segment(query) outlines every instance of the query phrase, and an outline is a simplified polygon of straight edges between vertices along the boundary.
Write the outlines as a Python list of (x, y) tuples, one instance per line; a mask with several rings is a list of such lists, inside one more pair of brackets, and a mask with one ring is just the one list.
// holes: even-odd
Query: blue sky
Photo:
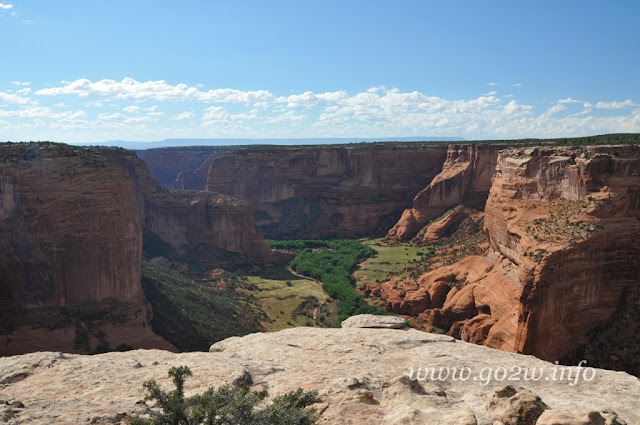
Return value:
[(242, 1), (68, 1), (0, 0), (0, 38), (2, 42), (0, 74), (0, 140), (52, 140), (66, 142), (88, 142), (110, 140), (160, 140), (166, 138), (206, 138), (455, 136), (473, 139), (573, 136), (614, 132), (640, 132), (640, 25), (640, 2), (634, 1)]

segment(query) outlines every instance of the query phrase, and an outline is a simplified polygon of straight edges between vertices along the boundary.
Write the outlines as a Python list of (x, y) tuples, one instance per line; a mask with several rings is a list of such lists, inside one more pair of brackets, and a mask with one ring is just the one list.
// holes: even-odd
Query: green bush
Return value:
[(318, 423), (314, 412), (309, 406), (314, 403), (317, 397), (317, 391), (306, 392), (301, 389), (276, 397), (268, 406), (259, 409), (255, 407), (269, 395), (266, 391), (251, 391), (247, 385), (242, 387), (227, 384), (216, 389), (210, 388), (202, 394), (186, 398), (184, 394), (184, 383), (186, 378), (193, 375), (187, 366), (171, 367), (168, 374), (173, 380), (175, 389), (167, 392), (161, 389), (154, 379), (144, 382), (143, 387), (148, 393), (144, 400), (149, 401), (153, 400), (162, 411), (153, 411), (150, 419), (136, 417), (131, 425), (192, 425), (199, 424), (222, 425), (253, 425), (257, 424), (282, 425), (310, 425)]

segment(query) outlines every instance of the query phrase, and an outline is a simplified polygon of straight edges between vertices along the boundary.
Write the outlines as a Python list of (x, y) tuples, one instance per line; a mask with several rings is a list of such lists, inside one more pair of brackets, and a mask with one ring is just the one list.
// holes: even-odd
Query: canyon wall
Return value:
[(317, 237), (348, 237), (365, 234), (384, 233), (396, 220), (418, 191), (426, 186), (441, 170), (447, 154), (446, 146), (423, 144), (369, 144), (361, 146), (283, 147), (238, 148), (212, 160), (207, 181), (207, 190), (226, 194), (253, 204), (256, 225), (266, 236), (275, 238), (292, 237), (308, 238)]
[(2, 227), (0, 234), (0, 280), (3, 284), (2, 300), (25, 306), (45, 305), (70, 306), (113, 298), (136, 303), (142, 303), (143, 295), (140, 285), (140, 263), (142, 251), (142, 222), (139, 215), (134, 185), (119, 168), (97, 153), (84, 148), (55, 144), (0, 144), (0, 183), (2, 191), (0, 199), (0, 220)]
[(270, 248), (254, 227), (252, 210), (248, 204), (226, 196), (202, 191), (169, 191), (157, 183), (144, 163), (131, 151), (115, 148), (89, 148), (50, 143), (8, 144), (0, 145), (0, 355), (51, 349), (76, 352), (114, 348), (120, 345), (138, 348), (176, 348), (152, 333), (149, 327), (152, 311), (145, 301), (140, 270), (143, 254), (150, 260), (164, 256), (173, 263), (200, 269), (237, 266), (246, 263), (265, 263), (271, 259)]
[(222, 146), (188, 146), (186, 147), (178, 147), (158, 148), (136, 151), (137, 155), (145, 161), (153, 175), (160, 184), (168, 188), (194, 190), (205, 190), (207, 174), (212, 159), (228, 151), (232, 147)]
[[(380, 295), (391, 311), (418, 317), (458, 338), (500, 349), (533, 355), (547, 360), (574, 361), (585, 359), (591, 364), (640, 374), (640, 345), (637, 335), (640, 324), (640, 146), (599, 146), (595, 147), (553, 147), (504, 149), (496, 159), (496, 169), (484, 211), (483, 225), (488, 247), (486, 255), (474, 255), (424, 274), (413, 284), (393, 280), (380, 285)], [(443, 216), (442, 222), (458, 215), (460, 211)], [(453, 160), (453, 174), (458, 164)]]
[(506, 146), (493, 144), (463, 144), (461, 145), (450, 145), (447, 150), (447, 155), (441, 171), (430, 183), (415, 196), (412, 207), (404, 211), (399, 221), (387, 232), (387, 239), (400, 241), (412, 238), (426, 223), (442, 214), (446, 211), (460, 204), (464, 204), (479, 210), (483, 210), (491, 185), (491, 179), (494, 173), (499, 150)]
[[(113, 348), (123, 343), (133, 347), (175, 349), (172, 345), (153, 334), (145, 322), (150, 312), (144, 302), (144, 295), (140, 282), (140, 264), (142, 256), (142, 223), (134, 185), (121, 169), (91, 149), (50, 143), (16, 144), (0, 144), (0, 356), (49, 349), (81, 352), (80, 343), (110, 343)], [(99, 322), (100, 332), (92, 326)]]
[(167, 190), (157, 183), (143, 160), (139, 159), (133, 152), (119, 149), (97, 149), (112, 162), (122, 168), (133, 182), (140, 199), (144, 225), (145, 251), (150, 257), (162, 256), (172, 260), (188, 263), (196, 263), (206, 267), (232, 267), (245, 263), (264, 263), (270, 260), (270, 248), (261, 235), (255, 229), (252, 210), (249, 204), (227, 196), (215, 193), (195, 190)]

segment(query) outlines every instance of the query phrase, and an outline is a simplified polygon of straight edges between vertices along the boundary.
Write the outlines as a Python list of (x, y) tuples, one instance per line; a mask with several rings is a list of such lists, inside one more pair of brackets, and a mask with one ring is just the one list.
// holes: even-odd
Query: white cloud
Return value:
[(305, 92), (305, 93), (297, 95), (291, 95), (287, 97), (280, 97), (275, 100), (278, 102), (286, 102), (288, 107), (292, 108), (297, 107), (310, 107), (325, 103), (334, 103), (348, 98), (347, 92), (343, 91), (320, 93), (316, 94), (310, 91)]
[(595, 108), (600, 109), (622, 109), (628, 107), (639, 106), (630, 100), (629, 99), (622, 102), (617, 101), (609, 102), (600, 101), (595, 104)]
[(0, 3), (0, 9), (7, 10), (13, 8), (13, 6), (12, 4), (8, 4)]
[(564, 99), (562, 99), (558, 101), (559, 104), (563, 104), (580, 103), (584, 103), (583, 101), (577, 100), (570, 97)]
[(140, 107), (139, 106), (135, 106), (131, 105), (133, 106), (128, 106), (124, 108), (123, 107), (123, 111), (131, 114), (136, 113), (137, 113), (140, 111)]
[(487, 85), (492, 86), (497, 86), (501, 83), (492, 82), (488, 82), (490, 83), (487, 83)]
[(181, 83), (174, 86), (163, 80), (155, 81), (139, 82), (131, 78), (124, 78), (121, 82), (105, 79), (93, 82), (87, 79), (79, 79), (63, 86), (38, 90), (35, 95), (50, 96), (75, 94), (81, 97), (95, 96), (122, 99), (138, 100), (143, 99), (191, 101), (195, 100), (216, 102), (247, 103), (270, 100), (274, 96), (266, 90), (250, 91), (244, 91), (232, 89), (218, 89), (201, 92), (198, 88)]
[(30, 82), (13, 81), (11, 81), (11, 84), (21, 86), (27, 86), (31, 84)]
[(512, 87), (521, 87), (524, 85), (521, 83), (516, 83), (512, 85), (514, 86)]
[(31, 100), (18, 94), (0, 92), (0, 102), (12, 103), (19, 104), (25, 104), (27, 103)]
[(37, 118), (43, 118), (64, 121), (68, 121), (85, 116), (86, 115), (85, 111), (74, 111), (55, 112), (47, 107), (34, 106), (19, 110), (0, 110), (0, 118), (26, 118), (30, 119)]
[(269, 122), (272, 123), (296, 122), (300, 122), (308, 118), (308, 116), (306, 115), (296, 115), (294, 111), (287, 111), (285, 113), (270, 119)]
[(213, 106), (205, 109), (205, 113), (202, 118), (203, 120), (208, 121), (221, 121), (229, 119), (229, 115), (225, 108), (218, 106)]
[(192, 111), (185, 111), (181, 113), (173, 116), (169, 119), (174, 120), (186, 120), (194, 118), (196, 114)]

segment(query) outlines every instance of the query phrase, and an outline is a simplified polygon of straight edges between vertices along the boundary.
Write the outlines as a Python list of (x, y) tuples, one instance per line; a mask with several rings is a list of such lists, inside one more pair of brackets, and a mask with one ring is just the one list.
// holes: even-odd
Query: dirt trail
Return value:
[[(302, 279), (309, 280), (315, 285), (322, 291), (324, 292), (322, 288), (322, 283), (319, 281), (310, 277), (299, 274), (289, 267), (286, 269), (292, 274)], [(326, 301), (326, 298), (323, 298), (320, 302), (319, 306), (314, 309), (313, 314), (313, 326), (316, 327), (317, 325), (317, 317), (319, 309)]]

